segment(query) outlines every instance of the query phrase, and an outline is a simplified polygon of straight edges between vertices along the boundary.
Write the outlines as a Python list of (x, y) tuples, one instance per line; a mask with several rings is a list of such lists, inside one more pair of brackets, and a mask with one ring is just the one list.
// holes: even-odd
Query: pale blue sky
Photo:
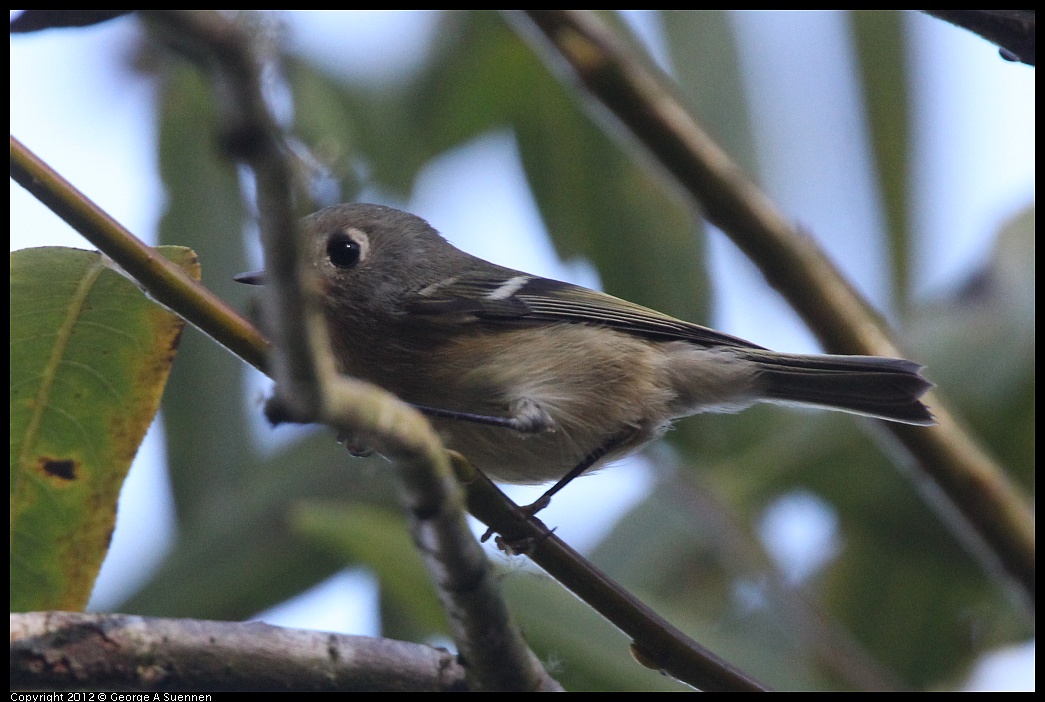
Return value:
[[(915, 218), (922, 295), (931, 296), (953, 287), (982, 261), (1000, 224), (1034, 201), (1034, 70), (998, 60), (994, 49), (972, 35), (911, 12), (917, 102), (915, 155), (918, 211)], [(841, 175), (803, 157), (801, 151), (814, 142), (845, 154), (827, 162), (840, 170), (865, 157), (858, 104), (849, 87), (853, 70), (840, 15), (820, 12), (737, 13), (740, 45), (759, 48), (744, 60), (751, 82), (750, 101), (763, 150), (786, 153), (787, 172), (764, 172), (765, 187), (786, 213), (818, 234), (829, 252), (868, 295), (882, 303), (881, 254), (872, 242), (883, 224), (866, 186), (840, 188)], [(149, 112), (152, 86), (122, 65), (138, 32), (133, 21), (123, 20), (84, 30), (48, 32), (11, 38), (11, 132), (134, 232), (151, 241), (164, 202), (156, 167), (154, 121)], [(491, 134), (436, 161), (420, 178), (408, 208), (422, 215), (462, 248), (513, 267), (594, 286), (599, 279), (586, 265), (563, 267), (553, 254), (519, 166), (510, 132)], [(291, 42), (308, 47), (315, 58), (364, 81), (403, 74), (424, 59), (434, 14), (427, 12), (290, 12)], [(95, 602), (112, 602), (147, 564), (161, 558), (173, 524), (158, 440), (152, 436), (139, 456), (125, 492), (137, 497), (123, 502), (113, 549)], [(816, 348), (811, 339), (777, 298), (757, 293), (765, 284), (722, 237), (713, 238), (717, 327), (774, 348), (798, 351)], [(368, 633), (376, 631), (372, 588), (365, 573), (354, 572), (325, 583), (320, 594), (264, 617), (275, 623)], [(593, 477), (585, 491), (565, 491), (546, 514), (573, 543), (591, 543), (614, 515), (591, 515), (592, 489), (606, 490), (604, 501), (623, 505), (639, 496), (648, 480), (640, 460)], [(11, 187), (11, 249), (43, 245), (90, 246), (12, 182)], [(831, 515), (815, 517), (810, 528), (796, 528), (797, 543), (830, 544)], [(1002, 676), (1020, 689), (1033, 689), (1033, 643), (1017, 662), (1018, 672)], [(495, 240), (484, 234), (493, 219), (514, 248), (483, 248)], [(657, 24), (639, 13), (636, 21), (646, 36), (657, 38)], [(799, 496), (766, 515), (775, 520), (805, 498)], [(790, 541), (779, 546), (792, 564), (797, 560)], [(577, 513), (586, 515), (582, 526), (569, 519)], [(348, 600), (359, 604), (357, 611), (343, 611)], [(998, 690), (998, 677), (983, 684)]]

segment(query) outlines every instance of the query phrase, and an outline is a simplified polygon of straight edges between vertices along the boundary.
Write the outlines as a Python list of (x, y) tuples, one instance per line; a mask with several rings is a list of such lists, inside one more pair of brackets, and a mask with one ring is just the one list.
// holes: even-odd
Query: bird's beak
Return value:
[(237, 282), (252, 285), (265, 285), (265, 273), (262, 269), (261, 271), (247, 272), (236, 275), (232, 278)]

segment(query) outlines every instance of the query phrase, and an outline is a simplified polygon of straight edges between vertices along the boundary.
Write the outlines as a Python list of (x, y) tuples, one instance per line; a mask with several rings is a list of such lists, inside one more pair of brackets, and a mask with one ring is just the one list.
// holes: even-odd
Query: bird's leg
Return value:
[(521, 508), (525, 512), (531, 517), (544, 508), (550, 503), (551, 498), (573, 480), (585, 472), (603, 458), (621, 446), (635, 434), (635, 429), (629, 427), (612, 436), (602, 445), (586, 456), (562, 478), (558, 481), (539, 498), (531, 504)]
[[(519, 508), (526, 514), (527, 518), (532, 518), (549, 504), (552, 497), (561, 490), (574, 479), (590, 468), (607, 455), (628, 441), (635, 433), (635, 428), (628, 428), (614, 435), (601, 446), (587, 455), (561, 479), (558, 481), (537, 500), (529, 505)], [(514, 552), (521, 553), (525, 552), (526, 548), (520, 548), (518, 544), (511, 543), (507, 546)], [(489, 528), (480, 539), (483, 542), (487, 541), (494, 532), (493, 528)]]

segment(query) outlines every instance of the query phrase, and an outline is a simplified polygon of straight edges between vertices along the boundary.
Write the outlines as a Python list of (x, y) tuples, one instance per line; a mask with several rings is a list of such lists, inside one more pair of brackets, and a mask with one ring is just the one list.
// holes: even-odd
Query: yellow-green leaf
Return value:
[[(11, 438), (10, 457), (11, 559), (10, 563), (11, 611), (46, 609), (80, 610), (84, 607), (108, 547), (115, 520), (117, 498), (130, 464), (156, 412), (184, 323), (180, 318), (154, 302), (98, 252), (48, 246), (14, 252), (10, 259), (11, 376), (10, 381)], [(163, 247), (162, 253), (199, 278), (199, 266), (193, 251), (179, 247)]]

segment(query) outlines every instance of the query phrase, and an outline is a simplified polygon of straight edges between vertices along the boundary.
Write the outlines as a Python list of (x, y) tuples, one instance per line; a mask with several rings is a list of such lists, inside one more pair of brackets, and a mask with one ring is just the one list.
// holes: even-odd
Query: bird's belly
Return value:
[(454, 388), (457, 392), (441, 400), (451, 409), (502, 417), (518, 416), (523, 408), (535, 409), (551, 421), (545, 431), (530, 433), (456, 420), (438, 419), (433, 422), (450, 448), (459, 451), (476, 467), (497, 481), (537, 484), (560, 479), (595, 452), (610, 449), (592, 465), (594, 469), (623, 456), (663, 433), (670, 418), (668, 408), (676, 397), (662, 369), (663, 355), (656, 346), (632, 336), (575, 324), (510, 330), (449, 345), (439, 366), (449, 373), (430, 387)]
[(501, 482), (521, 484), (539, 484), (557, 481), (586, 459), (612, 442), (619, 440), (604, 456), (600, 456), (587, 471), (596, 470), (624, 456), (663, 433), (663, 429), (622, 425), (618, 431), (605, 436), (585, 431), (568, 433), (560, 429), (536, 434), (526, 434), (507, 428), (488, 426), (457, 420), (433, 418), (432, 423), (448, 448), (458, 451), (475, 467), (492, 479)]

